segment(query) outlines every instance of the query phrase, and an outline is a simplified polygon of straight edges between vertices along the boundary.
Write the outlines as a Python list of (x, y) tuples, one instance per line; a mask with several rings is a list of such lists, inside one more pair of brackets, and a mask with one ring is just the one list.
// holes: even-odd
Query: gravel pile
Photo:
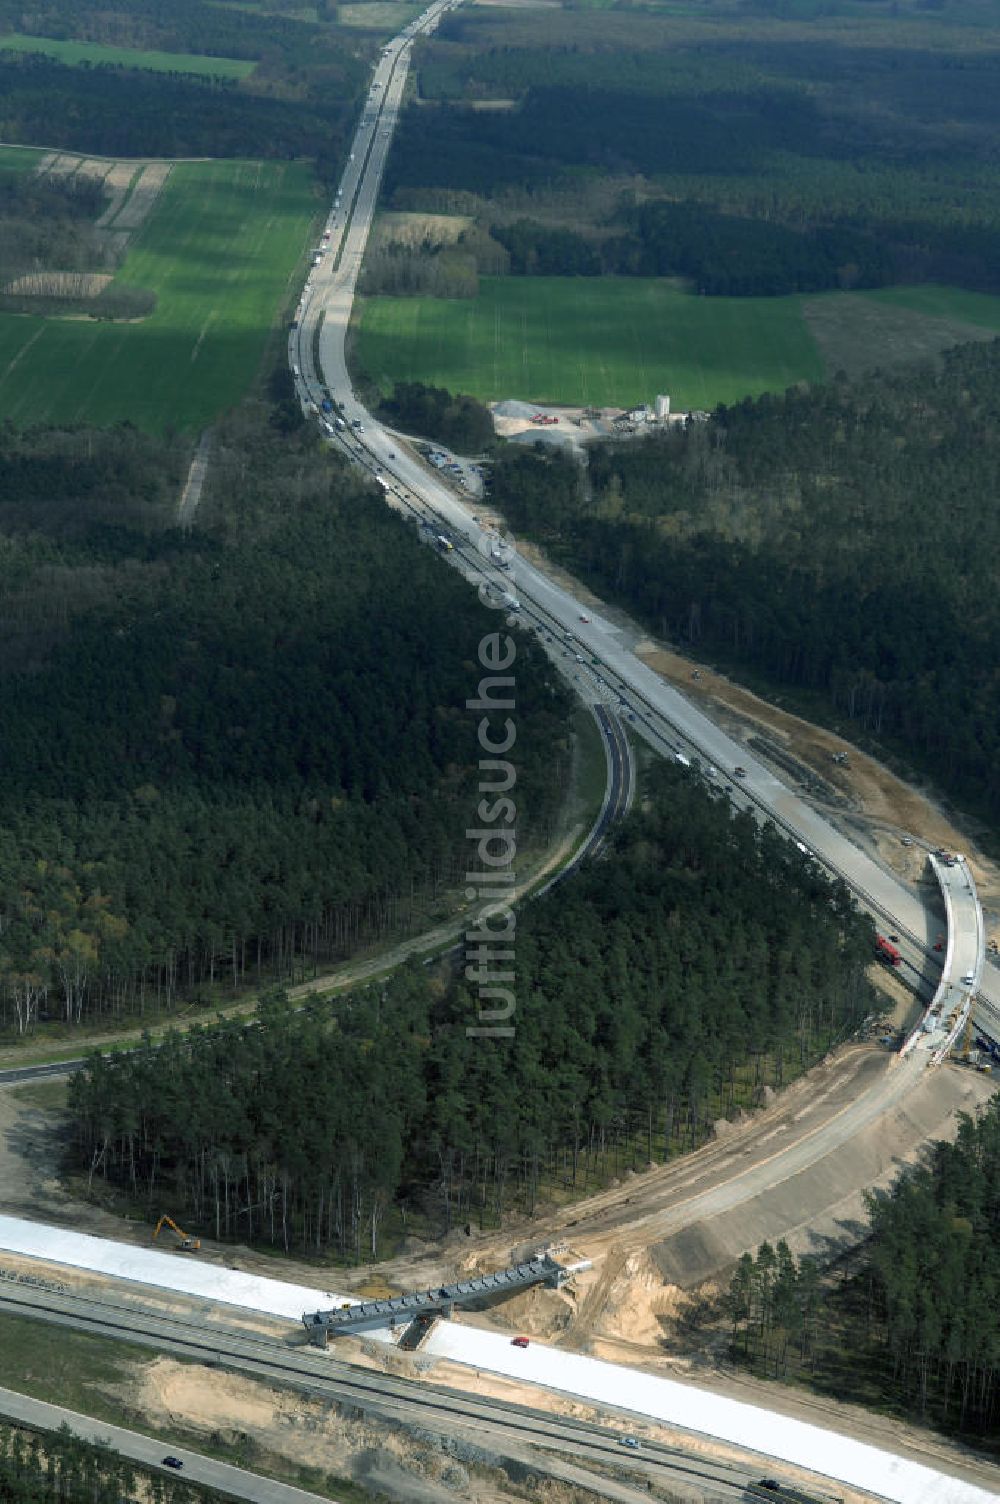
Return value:
[(516, 399), (507, 399), (493, 405), (492, 410), (495, 417), (515, 418), (530, 420), (539, 410), (536, 405), (531, 405)]

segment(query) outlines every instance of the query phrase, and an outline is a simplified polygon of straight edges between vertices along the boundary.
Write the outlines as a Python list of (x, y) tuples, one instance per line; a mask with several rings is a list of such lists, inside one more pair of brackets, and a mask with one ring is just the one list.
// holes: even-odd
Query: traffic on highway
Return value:
[[(901, 937), (914, 982), (933, 964), (940, 921), (917, 893), (812, 807), (747, 748), (736, 741), (635, 655), (635, 639), (601, 613), (583, 612), (575, 596), (536, 564), (519, 557), (506, 583), (520, 621), (534, 628), (584, 700), (612, 704), (653, 747), (689, 766), (695, 759), (721, 776), (734, 803), (750, 807), (785, 831), (798, 848), (839, 876), (878, 923)], [(449, 560), (479, 587), (498, 572), (490, 560), (493, 531), (475, 516), (467, 499), (370, 415), (354, 392), (346, 364), (346, 338), (357, 278), (376, 206), (380, 181), (403, 97), (413, 38), (433, 30), (450, 2), (431, 6), (383, 51), (327, 226), (329, 248), (308, 279), (288, 348), (303, 409), (319, 418), (329, 439), (380, 482), (388, 500), (437, 535), (447, 528)], [(992, 965), (976, 962), (976, 1022), (987, 1035), (1000, 1041), (1000, 979)], [(322, 416), (324, 402), (336, 418)]]

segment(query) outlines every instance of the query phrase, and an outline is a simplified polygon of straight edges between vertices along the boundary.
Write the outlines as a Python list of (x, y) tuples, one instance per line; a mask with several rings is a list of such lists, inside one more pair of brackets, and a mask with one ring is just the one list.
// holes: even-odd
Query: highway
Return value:
[[(332, 249), (310, 277), (289, 347), (300, 396), (308, 412), (329, 396), (337, 405), (344, 428), (333, 428), (330, 439), (383, 481), (388, 500), (438, 529), (446, 526), (455, 541), (453, 560), (473, 580), (487, 575), (491, 531), (476, 521), (468, 503), (367, 412), (353, 391), (346, 366), (345, 341), (357, 278), (378, 197), (379, 184), (403, 94), (413, 34), (433, 28), (447, 4), (433, 5), (390, 46), (379, 64), (343, 182), (341, 204), (354, 206), (345, 227), (343, 208), (333, 210), (329, 223)], [(635, 638), (599, 612), (583, 611), (573, 594), (536, 565), (519, 557), (513, 579), (522, 609), (529, 607), (559, 641), (568, 640), (584, 660), (596, 659), (604, 686), (616, 695), (641, 736), (712, 766), (727, 781), (739, 780), (740, 794), (846, 882), (862, 905), (872, 912), (880, 926), (904, 936), (921, 955), (931, 958), (939, 923), (918, 894), (793, 791), (773, 771), (634, 655)], [(1000, 1041), (1000, 975), (987, 963), (977, 987), (977, 1023)]]
[[(57, 1431), (65, 1423), (76, 1436), (88, 1442), (107, 1442), (122, 1456), (156, 1472), (204, 1485), (230, 1497), (260, 1504), (330, 1504), (329, 1495), (320, 1496), (219, 1461), (176, 1445), (82, 1415), (77, 1412), (23, 1395), (6, 1388), (0, 1388), (0, 1415), (39, 1431)], [(175, 1471), (164, 1466), (163, 1459), (167, 1454), (183, 1462), (183, 1469)]]
[[(4, 1217), (6, 1245), (68, 1267), (109, 1273), (132, 1284), (119, 1300), (50, 1284), (27, 1285), (0, 1279), (0, 1308), (233, 1369), (391, 1418), (406, 1419), (443, 1436), (469, 1424), (480, 1443), (507, 1456), (523, 1445), (544, 1447), (550, 1472), (553, 1454), (563, 1453), (562, 1469), (583, 1462), (641, 1471), (640, 1485), (653, 1472), (667, 1488), (682, 1477), (711, 1479), (710, 1498), (733, 1498), (759, 1471), (782, 1476), (784, 1462), (898, 1504), (987, 1504), (996, 1496), (978, 1482), (985, 1469), (952, 1458), (948, 1474), (911, 1456), (900, 1455), (768, 1408), (739, 1401), (694, 1384), (576, 1354), (533, 1340), (524, 1348), (513, 1345), (509, 1335), (458, 1322), (438, 1321), (415, 1359), (445, 1360), (588, 1401), (642, 1435), (642, 1449), (626, 1458), (617, 1423), (594, 1424), (469, 1395), (459, 1379), (451, 1390), (345, 1365), (336, 1354), (311, 1348), (298, 1323), (272, 1336), (228, 1324), (226, 1308), (237, 1307), (278, 1319), (337, 1298), (321, 1291), (68, 1232)], [(745, 1454), (736, 1464), (696, 1456), (696, 1448), (648, 1441), (651, 1425), (717, 1437)], [(135, 1293), (142, 1284), (195, 1295), (196, 1304), (183, 1303), (184, 1315), (140, 1306)], [(812, 1490), (823, 1500), (838, 1492), (826, 1484)]]
[[(406, 1380), (354, 1366), (307, 1346), (292, 1346), (280, 1339), (231, 1331), (200, 1316), (159, 1315), (106, 1301), (0, 1283), (0, 1311), (26, 1315), (94, 1334), (152, 1348), (348, 1406), (378, 1420), (425, 1427), (437, 1435), (470, 1441), (497, 1456), (532, 1465), (566, 1481), (597, 1489), (607, 1497), (633, 1501), (649, 1497), (647, 1485), (705, 1484), (708, 1498), (722, 1500), (744, 1499), (747, 1485), (761, 1476), (758, 1463), (733, 1464), (643, 1437), (639, 1452), (621, 1447), (618, 1435), (636, 1430), (636, 1416), (621, 1412), (620, 1426), (588, 1422), (488, 1397), (474, 1397), (444, 1386)], [(169, 1444), (138, 1438), (149, 1449), (138, 1460), (158, 1462), (167, 1452), (186, 1459), (198, 1456)], [(585, 1471), (586, 1464), (623, 1470), (626, 1485), (618, 1487)], [(284, 1504), (285, 1494), (243, 1494)], [(92, 1434), (108, 1435), (110, 1428), (91, 1420)], [(289, 1490), (288, 1504), (313, 1496)], [(279, 1486), (261, 1480), (265, 1490)], [(202, 1480), (191, 1466), (190, 1476)]]
[[(985, 938), (981, 907), (978, 902), (973, 879), (964, 858), (953, 854), (945, 861), (933, 853), (930, 860), (944, 897), (949, 921), (947, 927), (947, 946), (942, 972), (942, 983), (945, 989), (968, 993), (974, 989), (984, 964)], [(947, 1010), (948, 1000), (945, 996), (944, 1005)]]
[(86, 1058), (80, 1057), (69, 1060), (0, 1070), (0, 1086), (13, 1085), (19, 1082), (47, 1077), (55, 1077), (71, 1074), (83, 1068), (87, 1062)]
[[(359, 268), (376, 202), (381, 173), (402, 99), (412, 37), (433, 26), (448, 4), (435, 4), (385, 49), (329, 224), (329, 248), (310, 276), (289, 345), (290, 360), (306, 410), (320, 409), (328, 391), (339, 406), (343, 428), (327, 417), (329, 438), (384, 482), (388, 501), (416, 520), (453, 534), (455, 546), (448, 556), (478, 588), (513, 579), (520, 606), (511, 612), (535, 630), (560, 669), (578, 675), (574, 682), (618, 747), (610, 759), (628, 757), (618, 713), (657, 750), (700, 762), (728, 787), (731, 797), (767, 816), (848, 883), (854, 892), (918, 956), (930, 956), (939, 924), (915, 893), (817, 813), (758, 760), (634, 655), (635, 639), (598, 612), (583, 610), (573, 595), (539, 567), (518, 558), (513, 576), (500, 574), (489, 562), (490, 534), (442, 479), (366, 413), (349, 386), (343, 343)], [(513, 1351), (502, 1336), (456, 1325), (432, 1333), (432, 1353), (654, 1417), (693, 1417), (678, 1423), (754, 1447), (858, 1484), (885, 1463), (900, 1485), (878, 1491), (905, 1504), (986, 1499), (986, 1492), (921, 1468), (903, 1477), (907, 1464), (840, 1436), (797, 1424), (711, 1395), (686, 1387), (535, 1344), (528, 1355)], [(306, 1386), (361, 1383), (324, 1354), (290, 1353), (271, 1343), (267, 1358), (230, 1349), (261, 1340), (213, 1331), (207, 1340), (203, 1327), (169, 1338), (194, 1356)], [(40, 1297), (35, 1315), (122, 1333), (126, 1323), (135, 1340), (152, 1340), (150, 1323), (166, 1320), (135, 1311), (98, 1316), (75, 1297), (56, 1315), (57, 1296)], [(601, 1448), (621, 1466), (624, 1452), (612, 1436), (597, 1442), (565, 1429), (579, 1424), (545, 1418), (574, 1458)], [(978, 997), (987, 1027), (1000, 1038), (1000, 987), (990, 967)], [(505, 1403), (493, 1412), (497, 1433), (539, 1426)], [(712, 1480), (717, 1498), (739, 1497), (753, 1474), (745, 1470), (739, 1483), (732, 1474)], [(885, 1103), (906, 1089), (917, 1062), (886, 1076)], [(668, 1469), (670, 1462), (645, 1446), (628, 1466)], [(406, 1412), (436, 1390), (406, 1385)], [(380, 1375), (367, 1381), (380, 1404), (393, 1382)], [(629, 781), (612, 773), (606, 811)], [(4, 1289), (0, 1304), (27, 1303), (35, 1297)], [(484, 1402), (447, 1396), (468, 1421), (469, 1409)], [(438, 1432), (447, 1422), (439, 1394), (432, 1427)], [(490, 1422), (479, 1415), (476, 1435)], [(323, 1364), (323, 1375), (314, 1375), (311, 1363)]]
[[(942, 893), (946, 914), (943, 966), (937, 988), (922, 1026), (927, 1035), (926, 1045), (932, 1052), (932, 1063), (936, 1064), (945, 1057), (965, 1030), (984, 968), (986, 948), (984, 919), (973, 876), (963, 855), (937, 852), (930, 855), (929, 860)], [(912, 1036), (902, 1048), (914, 1047)]]
[[(634, 782), (631, 750), (628, 738), (618, 716), (604, 704), (596, 704), (594, 709), (605, 745), (608, 764), (608, 782), (604, 802), (596, 824), (586, 844), (585, 853), (589, 855), (596, 854), (603, 845), (612, 826), (626, 814), (631, 802)], [(558, 877), (565, 876), (565, 868)]]

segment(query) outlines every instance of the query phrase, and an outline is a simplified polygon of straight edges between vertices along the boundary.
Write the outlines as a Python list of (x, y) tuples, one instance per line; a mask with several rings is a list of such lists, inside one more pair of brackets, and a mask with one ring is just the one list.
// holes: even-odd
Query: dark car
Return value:
[(167, 1467), (176, 1470), (182, 1469), (184, 1465), (183, 1461), (172, 1455), (167, 1455), (162, 1460), (162, 1464)]

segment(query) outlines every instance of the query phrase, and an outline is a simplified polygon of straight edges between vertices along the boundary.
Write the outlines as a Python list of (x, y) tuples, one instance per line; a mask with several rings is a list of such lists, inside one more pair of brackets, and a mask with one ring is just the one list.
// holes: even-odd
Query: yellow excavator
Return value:
[(200, 1239), (189, 1236), (166, 1214), (159, 1219), (151, 1240), (155, 1242), (164, 1225), (168, 1226), (178, 1237), (181, 1251), (199, 1251), (201, 1247)]

